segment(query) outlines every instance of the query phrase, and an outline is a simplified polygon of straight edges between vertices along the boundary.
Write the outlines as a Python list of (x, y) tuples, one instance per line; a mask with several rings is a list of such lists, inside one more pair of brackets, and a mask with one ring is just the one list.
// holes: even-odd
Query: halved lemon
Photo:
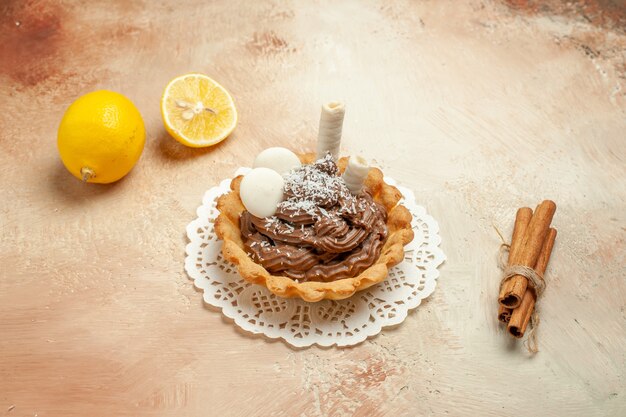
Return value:
[(161, 112), (166, 130), (179, 142), (189, 147), (205, 147), (214, 145), (225, 139), (236, 127), (238, 116), (232, 97), (221, 85), (206, 75), (195, 73), (191, 73), (174, 78), (165, 88), (161, 101)]

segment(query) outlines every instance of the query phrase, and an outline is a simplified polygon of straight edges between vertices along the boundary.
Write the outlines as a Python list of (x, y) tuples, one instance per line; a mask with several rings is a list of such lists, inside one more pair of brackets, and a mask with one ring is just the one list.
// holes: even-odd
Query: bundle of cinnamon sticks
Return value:
[[(545, 200), (533, 211), (527, 207), (520, 208), (517, 212), (510, 247), (508, 262), (508, 267), (519, 265), (533, 269), (542, 281), (550, 258), (557, 234), (556, 229), (550, 227), (557, 206), (553, 201)], [(533, 314), (537, 297), (543, 288), (536, 288), (527, 277), (520, 275), (514, 275), (503, 283), (500, 289), (499, 298), (498, 320), (507, 325), (507, 332), (517, 338), (523, 337)]]

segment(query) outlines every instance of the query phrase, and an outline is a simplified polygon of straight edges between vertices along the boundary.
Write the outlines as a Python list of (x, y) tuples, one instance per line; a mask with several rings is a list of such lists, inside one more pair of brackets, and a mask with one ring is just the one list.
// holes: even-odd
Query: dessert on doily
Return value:
[(341, 103), (330, 103), (323, 106), (316, 154), (296, 154), (284, 148), (270, 148), (257, 155), (252, 171), (231, 181), (231, 191), (218, 199), (217, 208), (220, 212), (215, 224), (216, 235), (223, 240), (222, 252), (225, 258), (236, 265), (241, 276), (247, 281), (265, 286), (276, 295), (284, 297), (298, 297), (311, 302), (327, 299), (343, 299), (384, 280), (390, 268), (404, 260), (404, 246), (413, 239), (410, 211), (398, 203), (402, 196), (397, 188), (384, 182), (381, 170), (371, 167), (360, 157), (338, 157), (344, 111)]

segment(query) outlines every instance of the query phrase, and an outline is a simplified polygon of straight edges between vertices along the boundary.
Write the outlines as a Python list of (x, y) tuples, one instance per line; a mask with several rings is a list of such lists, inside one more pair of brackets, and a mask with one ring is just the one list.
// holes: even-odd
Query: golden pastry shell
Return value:
[[(288, 277), (272, 275), (261, 265), (253, 261), (245, 251), (239, 224), (240, 215), (245, 209), (239, 196), (239, 188), (242, 176), (238, 176), (231, 181), (231, 191), (221, 196), (217, 202), (217, 208), (220, 213), (215, 222), (215, 230), (218, 237), (223, 240), (222, 253), (225, 259), (236, 265), (239, 273), (246, 281), (266, 287), (277, 296), (289, 298), (298, 297), (309, 302), (315, 302), (325, 299), (338, 300), (348, 298), (356, 292), (370, 287), (384, 280), (390, 268), (404, 260), (404, 246), (413, 239), (413, 231), (411, 225), (412, 216), (406, 208), (398, 203), (402, 196), (398, 189), (384, 182), (382, 171), (372, 167), (364, 184), (371, 190), (374, 200), (382, 204), (387, 212), (388, 237), (377, 260), (368, 268), (356, 277), (327, 282), (297, 282)], [(315, 153), (298, 155), (302, 163), (312, 163), (315, 159)], [(345, 169), (348, 158), (343, 156), (337, 164), (342, 173)]]

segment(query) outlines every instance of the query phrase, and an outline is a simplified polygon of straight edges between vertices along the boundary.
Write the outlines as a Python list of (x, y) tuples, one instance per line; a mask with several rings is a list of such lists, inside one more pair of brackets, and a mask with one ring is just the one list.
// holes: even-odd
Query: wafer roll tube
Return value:
[(362, 188), (365, 180), (369, 172), (370, 168), (366, 161), (361, 156), (351, 156), (348, 161), (346, 168), (342, 176), (348, 188), (352, 194), (358, 194)]
[(342, 128), (345, 111), (345, 107), (343, 103), (337, 102), (331, 102), (322, 106), (318, 136), (317, 149), (317, 159), (324, 158), (328, 152), (331, 154), (334, 160), (338, 160), (342, 132)]

